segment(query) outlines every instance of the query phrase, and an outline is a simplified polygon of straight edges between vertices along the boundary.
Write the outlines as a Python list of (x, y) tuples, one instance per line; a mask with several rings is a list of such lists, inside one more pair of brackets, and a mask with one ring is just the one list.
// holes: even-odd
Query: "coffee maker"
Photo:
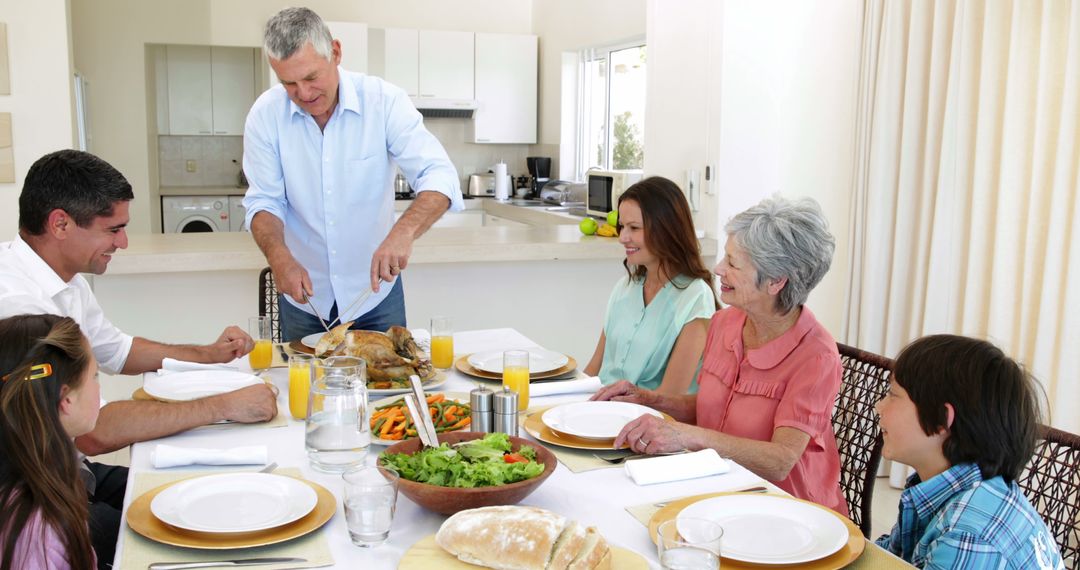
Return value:
[(531, 199), (539, 199), (541, 190), (550, 180), (551, 166), (551, 157), (526, 157), (528, 171), (532, 178), (532, 186), (530, 195), (528, 197)]

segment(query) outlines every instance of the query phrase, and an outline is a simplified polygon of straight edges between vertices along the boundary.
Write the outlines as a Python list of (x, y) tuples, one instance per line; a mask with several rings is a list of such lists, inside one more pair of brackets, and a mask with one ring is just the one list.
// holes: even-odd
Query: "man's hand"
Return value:
[(407, 233), (395, 227), (375, 251), (373, 255), (370, 271), (371, 287), (373, 293), (379, 292), (380, 281), (392, 282), (406, 267), (412, 252), (413, 240)]
[(220, 411), (221, 418), (241, 423), (257, 423), (271, 420), (277, 415), (277, 391), (274, 386), (267, 384), (248, 386), (248, 387), (224, 394), (211, 397), (216, 400), (215, 404)]
[(305, 303), (313, 293), (312, 283), (309, 275), (305, 268), (290, 254), (279, 259), (275, 258), (273, 261), (269, 261), (277, 290), (281, 293), (290, 296), (299, 303)]
[(204, 347), (205, 363), (226, 363), (245, 355), (253, 349), (254, 342), (251, 336), (237, 326), (233, 325), (226, 328), (215, 342)]

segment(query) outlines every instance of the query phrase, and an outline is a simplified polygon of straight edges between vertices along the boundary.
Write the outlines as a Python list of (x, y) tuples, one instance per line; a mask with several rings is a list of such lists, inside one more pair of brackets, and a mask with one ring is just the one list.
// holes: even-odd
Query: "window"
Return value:
[[(642, 40), (603, 48), (583, 50), (573, 58), (564, 58), (564, 65), (575, 65), (576, 81), (564, 81), (564, 104), (572, 102), (576, 108), (568, 109), (564, 106), (564, 113), (571, 112), (575, 113), (573, 121), (563, 121), (562, 143), (563, 147), (562, 160), (573, 160), (575, 179), (582, 180), (586, 171), (591, 168), (616, 169), (641, 169), (644, 163), (644, 132), (647, 48)], [(565, 80), (574, 77), (569, 73), (564, 73)], [(574, 97), (567, 97), (567, 91), (573, 92)]]

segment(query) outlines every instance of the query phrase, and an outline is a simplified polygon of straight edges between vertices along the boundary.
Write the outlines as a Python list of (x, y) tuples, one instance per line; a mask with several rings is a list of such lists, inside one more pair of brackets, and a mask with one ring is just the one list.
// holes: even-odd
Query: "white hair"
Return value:
[(329, 29), (320, 17), (312, 10), (302, 7), (292, 7), (281, 10), (267, 22), (264, 33), (264, 47), (268, 57), (277, 60), (287, 59), (304, 47), (309, 42), (318, 54), (328, 59), (332, 58), (332, 38)]

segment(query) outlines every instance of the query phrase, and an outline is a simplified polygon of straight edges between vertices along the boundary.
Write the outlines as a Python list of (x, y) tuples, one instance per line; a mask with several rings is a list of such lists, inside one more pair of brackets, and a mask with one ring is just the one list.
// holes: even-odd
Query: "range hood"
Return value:
[(478, 103), (474, 100), (437, 98), (427, 97), (420, 98), (414, 96), (411, 100), (422, 116), (432, 118), (471, 118), (474, 112), (478, 107)]

